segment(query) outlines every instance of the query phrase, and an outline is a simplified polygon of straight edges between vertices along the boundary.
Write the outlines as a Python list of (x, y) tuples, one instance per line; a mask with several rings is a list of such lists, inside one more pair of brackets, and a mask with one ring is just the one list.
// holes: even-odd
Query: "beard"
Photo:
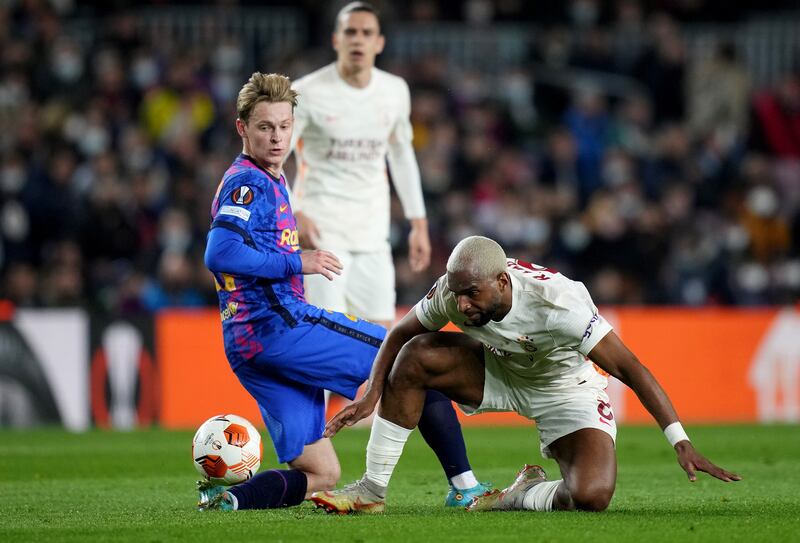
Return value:
[(489, 323), (497, 313), (501, 304), (501, 299), (499, 295), (488, 308), (475, 314), (477, 318), (466, 317), (469, 319), (464, 324), (469, 327), (482, 327)]

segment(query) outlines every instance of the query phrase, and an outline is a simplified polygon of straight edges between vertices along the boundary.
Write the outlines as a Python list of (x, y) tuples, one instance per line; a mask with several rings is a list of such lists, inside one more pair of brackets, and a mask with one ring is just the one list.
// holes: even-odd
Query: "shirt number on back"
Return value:
[(511, 261), (511, 266), (515, 269), (523, 272), (524, 274), (529, 275), (534, 279), (541, 280), (549, 280), (553, 274), (559, 273), (558, 271), (552, 268), (541, 266), (517, 259)]

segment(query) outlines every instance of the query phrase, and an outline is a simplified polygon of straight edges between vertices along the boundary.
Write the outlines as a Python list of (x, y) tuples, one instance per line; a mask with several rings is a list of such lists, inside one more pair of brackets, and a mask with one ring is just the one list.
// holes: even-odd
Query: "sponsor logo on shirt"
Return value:
[(279, 246), (283, 247), (288, 245), (292, 247), (293, 250), (298, 250), (299, 246), (298, 233), (296, 229), (286, 228), (282, 230), (281, 235), (279, 242)]
[(254, 195), (252, 189), (248, 186), (245, 185), (238, 188), (233, 192), (232, 196), (232, 200), (235, 204), (242, 205), (246, 205), (250, 204), (253, 200)]
[(288, 207), (288, 204), (285, 203), (280, 206), (279, 210), (281, 213), (285, 212)]
[(351, 138), (345, 139), (331, 138), (331, 146), (330, 150), (327, 154), (326, 159), (331, 160), (338, 160), (352, 162), (382, 160), (385, 156), (386, 150), (385, 145), (385, 141), (378, 139), (367, 139)]
[(236, 315), (238, 308), (238, 302), (229, 302), (224, 310), (220, 312), (221, 318), (222, 321), (226, 321)]

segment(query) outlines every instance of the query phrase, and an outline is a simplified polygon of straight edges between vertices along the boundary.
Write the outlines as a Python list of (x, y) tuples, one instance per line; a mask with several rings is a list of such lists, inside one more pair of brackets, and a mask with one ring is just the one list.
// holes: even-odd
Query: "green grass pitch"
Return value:
[[(655, 541), (762, 541), (779, 542), (800, 540), (800, 426), (741, 426), (687, 428), (699, 450), (721, 465), (743, 475), (743, 482), (724, 484), (703, 475), (695, 484), (688, 483), (665, 439), (655, 427), (621, 427), (618, 438), (619, 475), (616, 494), (608, 511), (602, 514), (511, 512), (472, 514), (442, 507), (447, 484), (433, 455), (415, 431), (391, 483), (386, 515), (378, 516), (329, 516), (307, 504), (290, 509), (228, 513), (195, 511), (195, 471), (190, 462), (191, 432), (143, 431), (128, 433), (92, 432), (80, 435), (54, 430), (0, 431), (0, 541), (134, 541), (140, 543), (167, 541), (215, 542), (276, 541), (357, 542), (380, 541), (585, 541), (598, 542)], [(524, 463), (541, 463), (535, 428), (465, 428), (472, 464), (479, 478), (505, 487)], [(343, 469), (343, 484), (362, 474), (368, 430), (349, 429), (334, 438)], [(267, 441), (262, 470), (276, 465)], [(550, 474), (558, 476), (554, 462), (543, 463)]]

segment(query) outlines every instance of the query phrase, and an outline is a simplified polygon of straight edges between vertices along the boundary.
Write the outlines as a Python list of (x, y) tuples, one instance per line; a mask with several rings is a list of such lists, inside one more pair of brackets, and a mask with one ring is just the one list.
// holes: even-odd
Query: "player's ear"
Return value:
[(236, 127), (237, 131), (240, 136), (241, 137), (245, 137), (246, 135), (244, 122), (239, 118), (237, 118), (235, 122)]
[(377, 42), (377, 47), (376, 54), (380, 54), (382, 53), (385, 46), (385, 37), (383, 34), (379, 34)]
[(497, 277), (497, 283), (500, 291), (504, 291), (510, 284), (510, 278), (507, 272), (501, 272)]

